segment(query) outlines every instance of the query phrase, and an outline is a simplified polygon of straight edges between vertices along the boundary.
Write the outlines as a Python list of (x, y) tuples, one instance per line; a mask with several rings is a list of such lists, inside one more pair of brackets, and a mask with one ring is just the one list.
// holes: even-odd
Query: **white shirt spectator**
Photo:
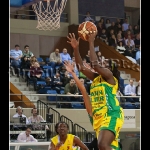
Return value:
[(130, 86), (132, 85), (129, 84), (125, 86), (124, 94), (127, 95), (133, 95), (134, 94), (135, 96), (136, 92), (136, 86), (134, 85)]
[(135, 45), (134, 40), (130, 39), (130, 42), (129, 39), (126, 39), (125, 41), (125, 45), (128, 45), (128, 42), (131, 44), (129, 45), (133, 47)]
[(27, 136), (26, 133), (27, 132), (23, 132), (19, 134), (17, 138), (17, 142), (38, 142), (37, 139), (36, 139), (31, 135)]
[(26, 118), (26, 124), (29, 124), (29, 122), (27, 118), (24, 114), (20, 115), (17, 113), (13, 116), (13, 118), (17, 118), (21, 116)]

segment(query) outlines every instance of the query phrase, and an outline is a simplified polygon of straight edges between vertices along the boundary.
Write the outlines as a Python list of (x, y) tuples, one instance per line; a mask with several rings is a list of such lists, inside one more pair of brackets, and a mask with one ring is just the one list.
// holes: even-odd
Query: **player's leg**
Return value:
[(99, 131), (98, 136), (98, 146), (100, 150), (119, 150), (118, 138), (121, 127), (122, 129), (123, 122), (122, 111), (119, 111), (121, 112), (112, 115), (108, 115), (108, 113), (104, 118)]

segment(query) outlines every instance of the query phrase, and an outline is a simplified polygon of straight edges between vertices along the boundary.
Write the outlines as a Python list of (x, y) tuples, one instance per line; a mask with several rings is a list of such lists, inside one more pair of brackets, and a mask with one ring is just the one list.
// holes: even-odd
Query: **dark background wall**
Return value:
[[(83, 14), (82, 15), (86, 14), (87, 11), (90, 11), (90, 14), (93, 16), (102, 16), (115, 17), (124, 18), (124, 0), (78, 0), (78, 4), (79, 14)], [(83, 16), (80, 16), (79, 18), (79, 22), (81, 22), (83, 20)], [(95, 19), (94, 17), (93, 19)]]

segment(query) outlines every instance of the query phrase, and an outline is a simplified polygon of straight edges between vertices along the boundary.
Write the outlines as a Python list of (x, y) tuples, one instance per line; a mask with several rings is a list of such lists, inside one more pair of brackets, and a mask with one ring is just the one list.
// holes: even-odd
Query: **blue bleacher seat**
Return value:
[[(52, 101), (56, 101), (57, 100), (57, 96), (47, 96), (47, 100)], [(47, 90), (47, 94), (58, 94), (56, 90)]]
[(84, 105), (83, 105), (80, 103), (71, 103), (73, 109), (85, 109)]
[(137, 105), (127, 104), (125, 102), (124, 107), (124, 109), (137, 109), (136, 106)]

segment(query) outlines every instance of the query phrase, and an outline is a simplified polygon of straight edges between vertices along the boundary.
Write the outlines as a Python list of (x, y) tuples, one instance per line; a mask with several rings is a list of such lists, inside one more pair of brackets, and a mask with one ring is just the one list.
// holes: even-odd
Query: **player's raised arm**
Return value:
[(65, 65), (67, 71), (71, 73), (75, 81), (83, 96), (84, 101), (86, 109), (89, 115), (92, 116), (92, 107), (90, 102), (90, 98), (84, 86), (76, 75), (74, 71), (73, 67), (70, 63), (70, 62), (65, 61), (64, 65)]
[(79, 52), (79, 42), (80, 38), (77, 39), (79, 40), (76, 40), (75, 35), (74, 33), (69, 33), (69, 36), (67, 36), (68, 41), (67, 42), (73, 47), (74, 51), (74, 53), (76, 64), (79, 64), (81, 67), (80, 71), (86, 76), (87, 76), (87, 78), (93, 81), (93, 79), (97, 76), (99, 75), (93, 72), (89, 69), (84, 66), (82, 60), (82, 59)]
[(110, 69), (106, 67), (107, 65), (109, 68), (109, 65), (110, 67), (109, 62), (105, 61), (105, 62), (105, 67), (101, 66), (99, 63), (96, 53), (94, 49), (94, 43), (95, 37), (97, 34), (98, 33), (91, 31), (93, 32), (89, 32), (88, 36), (89, 36), (88, 40), (89, 44), (90, 54), (90, 61), (91, 59), (92, 68), (104, 78), (107, 82), (111, 84), (115, 84), (114, 78), (113, 77), (113, 73), (110, 71), (111, 67)]

